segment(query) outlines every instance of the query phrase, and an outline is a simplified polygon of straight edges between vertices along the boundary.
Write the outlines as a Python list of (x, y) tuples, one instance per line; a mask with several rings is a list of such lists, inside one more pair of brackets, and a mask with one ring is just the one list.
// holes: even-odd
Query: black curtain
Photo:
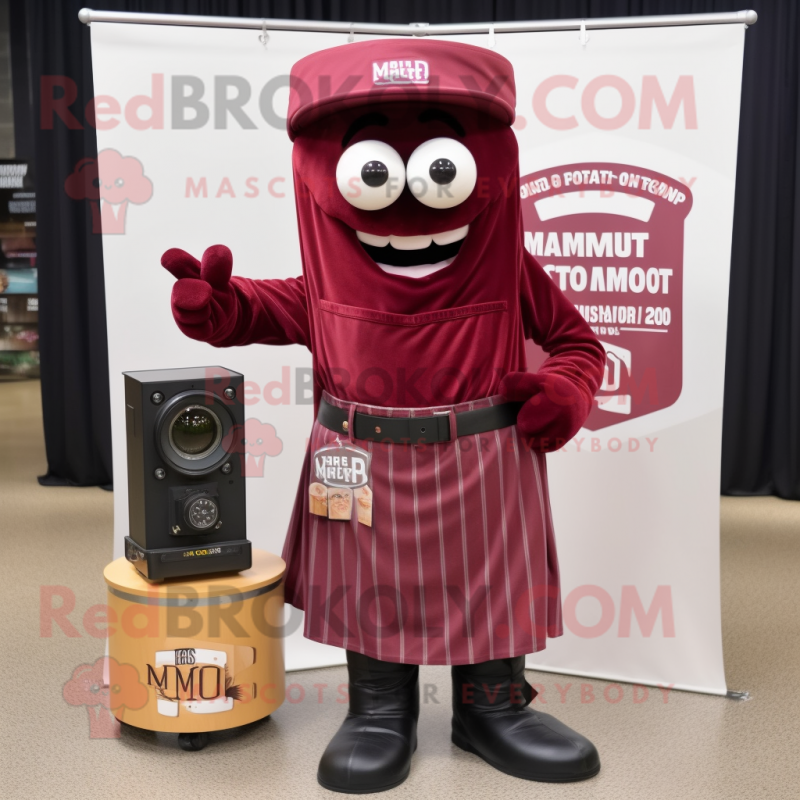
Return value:
[[(39, 322), (44, 428), (49, 472), (38, 480), (44, 485), (110, 485), (112, 479), (107, 345), (105, 315), (102, 246), (100, 237), (92, 234), (88, 204), (72, 201), (64, 192), (64, 181), (81, 157), (96, 157), (96, 139), (93, 128), (73, 127), (39, 114), (40, 76), (60, 76), (68, 86), (77, 86), (77, 108), (83, 108), (93, 95), (89, 30), (77, 22), (78, 3), (12, 2), (10, 10), (16, 153), (34, 158), (37, 183), (37, 264), (39, 271)], [(27, 95), (31, 101), (19, 110)]]
[[(579, 18), (733, 11), (754, 7), (760, 18), (746, 38), (732, 256), (722, 460), (722, 493), (775, 495), (800, 500), (800, 279), (795, 287), (800, 231), (798, 193), (798, 0), (543, 0), (410, 0), (406, 2), (369, 0), (276, 0), (272, 2), (209, 0), (103, 0), (105, 10), (375, 22), (428, 22)], [(86, 203), (72, 202), (64, 192), (64, 180), (81, 158), (96, 156), (95, 131), (71, 129), (58, 119), (51, 130), (43, 125), (38, 113), (41, 75), (62, 75), (76, 81), (80, 108), (93, 96), (88, 29), (76, 17), (85, 0), (28, 0), (11, 4), (15, 102), (24, 102), (25, 93), (16, 94), (19, 81), (29, 80), (28, 123), (17, 123), (18, 138), (33, 134), (39, 202), (40, 323), (44, 420), (49, 470), (44, 482), (88, 485), (111, 483), (110, 422), (102, 259), (100, 237), (92, 234)], [(24, 63), (30, 75), (18, 75)], [(28, 141), (17, 144), (23, 153)]]

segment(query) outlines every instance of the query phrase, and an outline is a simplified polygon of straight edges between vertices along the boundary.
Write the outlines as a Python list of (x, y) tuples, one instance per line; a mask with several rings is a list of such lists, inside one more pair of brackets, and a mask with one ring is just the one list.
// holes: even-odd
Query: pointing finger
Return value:
[(188, 253), (178, 248), (171, 248), (162, 255), (161, 262), (162, 266), (170, 272), (175, 277), (179, 279), (186, 278), (200, 278), (200, 262)]
[(201, 278), (217, 289), (226, 289), (231, 276), (233, 259), (230, 249), (223, 245), (215, 245), (206, 249), (202, 257), (201, 272)]

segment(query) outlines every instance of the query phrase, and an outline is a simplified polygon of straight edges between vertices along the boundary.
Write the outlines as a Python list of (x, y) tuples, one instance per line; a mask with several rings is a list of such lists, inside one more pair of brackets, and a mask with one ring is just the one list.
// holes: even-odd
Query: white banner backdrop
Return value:
[[(516, 70), (518, 122), (526, 243), (590, 321), (611, 355), (599, 406), (575, 439), (548, 459), (563, 588), (565, 635), (528, 660), (531, 667), (594, 677), (725, 694), (719, 595), (719, 474), (728, 283), (744, 25), (592, 31), (584, 46), (575, 31), (497, 35), (496, 50), (511, 60)], [(253, 31), (92, 23), (100, 179), (99, 202), (66, 187), (76, 201), (92, 203), (103, 228), (115, 477), (115, 554), (120, 556), (127, 529), (125, 434), (122, 371), (219, 364), (242, 372), (250, 383), (247, 417), (259, 420), (273, 444), (267, 452), (248, 452), (248, 536), (257, 546), (280, 554), (312, 419), (309, 353), (298, 347), (214, 348), (182, 337), (172, 319), (169, 300), (173, 279), (158, 265), (163, 250), (178, 246), (198, 256), (211, 244), (224, 243), (234, 251), (234, 273), (259, 279), (301, 274), (291, 177), (291, 146), (283, 127), (290, 65), (309, 52), (346, 43), (346, 35), (271, 31), (266, 49)], [(302, 639), (295, 611), (286, 650), (289, 670), (344, 662), (342, 651)], [(487, 47), (488, 35), (457, 38)]]

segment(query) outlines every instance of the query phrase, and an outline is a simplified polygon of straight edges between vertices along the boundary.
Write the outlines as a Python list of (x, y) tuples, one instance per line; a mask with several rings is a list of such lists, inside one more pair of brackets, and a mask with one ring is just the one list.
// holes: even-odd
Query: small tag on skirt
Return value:
[(372, 516), (373, 496), (370, 471), (371, 453), (353, 445), (339, 443), (323, 446), (313, 453), (311, 482), (309, 488), (309, 506), (311, 513), (334, 520), (352, 520), (354, 508), (359, 522), (367, 526), (372, 527)]

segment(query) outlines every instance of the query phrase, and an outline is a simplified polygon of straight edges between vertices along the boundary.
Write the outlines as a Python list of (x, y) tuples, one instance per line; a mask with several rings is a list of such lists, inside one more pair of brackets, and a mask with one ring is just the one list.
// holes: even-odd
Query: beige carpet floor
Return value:
[[(79, 622), (86, 608), (106, 601), (102, 570), (112, 555), (112, 495), (97, 488), (40, 488), (35, 478), (46, 470), (38, 382), (0, 384), (0, 581), (3, 692), (0, 698), (0, 798), (74, 798), (209, 799), (334, 797), (315, 783), (317, 759), (344, 716), (344, 707), (336, 701), (336, 687), (347, 679), (343, 667), (291, 674), (290, 680), (305, 687), (305, 701), (281, 707), (271, 719), (237, 735), (218, 734), (202, 753), (183, 753), (174, 736), (124, 730), (120, 738), (91, 738), (89, 709), (67, 705), (61, 691), (77, 666), (93, 662), (104, 653), (104, 640), (88, 637)], [(701, 798), (776, 800), (800, 796), (800, 504), (769, 498), (722, 498), (722, 597), (724, 640), (728, 686), (753, 693), (748, 703), (676, 691), (665, 704), (653, 689), (646, 702), (635, 704), (629, 686), (621, 703), (582, 703), (575, 689), (554, 709), (560, 718), (596, 741), (604, 767), (598, 778), (576, 785), (533, 784), (503, 775), (449, 743), (448, 669), (432, 667), (422, 669), (422, 682), (435, 685), (438, 702), (422, 704), (419, 747), (409, 779), (390, 797), (666, 800)], [(40, 630), (40, 586), (66, 586), (80, 637)], [(571, 679), (531, 672), (528, 679), (545, 685), (546, 696), (559, 700), (555, 685)], [(603, 681), (591, 681), (596, 697), (602, 697)]]

